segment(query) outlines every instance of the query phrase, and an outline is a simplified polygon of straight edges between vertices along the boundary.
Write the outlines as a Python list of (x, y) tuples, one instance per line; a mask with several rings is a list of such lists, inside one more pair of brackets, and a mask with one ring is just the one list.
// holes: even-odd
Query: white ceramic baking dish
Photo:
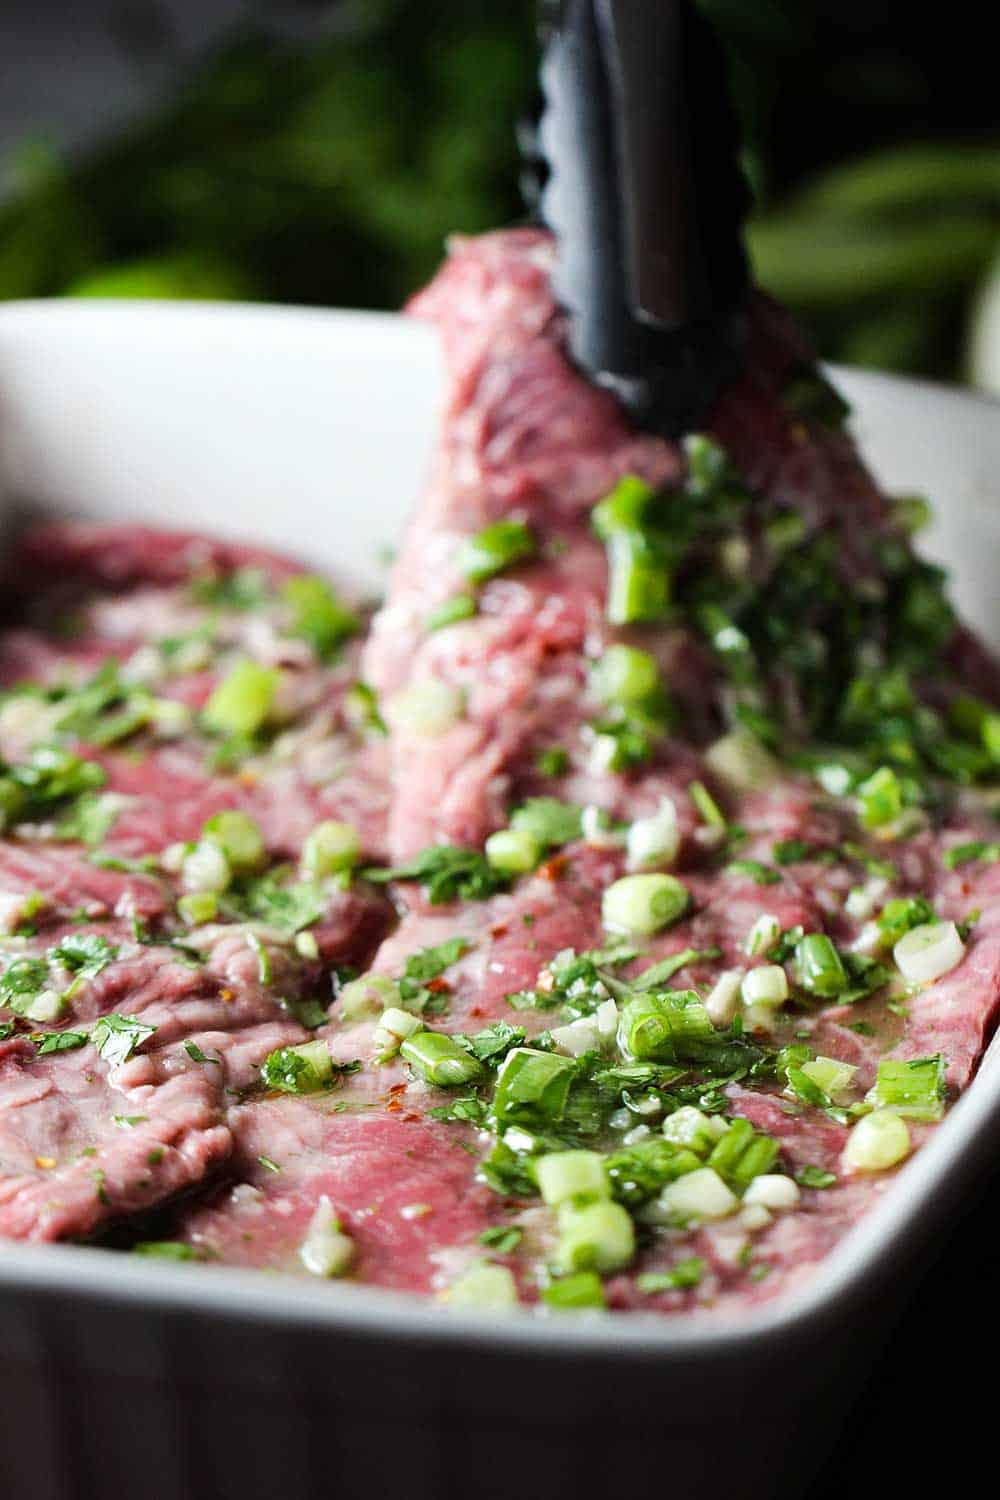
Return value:
[[(149, 1260), (89, 1248), (0, 1244), (0, 1494), (92, 1500), (142, 1493), (149, 1500), (267, 1494), (380, 1494), (403, 1482), (413, 1500), (622, 1492), (659, 1474), (686, 1500), (738, 1483), (743, 1495), (804, 1493), (879, 1327), (905, 1289), (907, 1264), (1000, 1147), (1000, 1055), (993, 1045), (968, 1096), (808, 1285), (734, 1326), (664, 1319), (466, 1315), (370, 1289)], [(384, 547), (395, 539), (416, 495), (433, 430), (442, 374), (432, 333), (401, 319), (379, 315), (233, 306), (58, 302), (0, 306), (0, 487), (6, 519), (30, 509), (198, 528), (269, 544), (379, 585)], [(1000, 543), (1000, 405), (940, 387), (842, 370), (834, 376), (856, 409), (856, 431), (878, 475), (893, 489), (930, 495), (938, 515), (925, 549), (954, 570), (955, 594), (967, 618), (990, 639), (1000, 642), (1000, 592), (994, 578)], [(718, 1411), (735, 1413), (740, 1440), (719, 1444)], [(494, 1456), (513, 1442), (518, 1474)]]

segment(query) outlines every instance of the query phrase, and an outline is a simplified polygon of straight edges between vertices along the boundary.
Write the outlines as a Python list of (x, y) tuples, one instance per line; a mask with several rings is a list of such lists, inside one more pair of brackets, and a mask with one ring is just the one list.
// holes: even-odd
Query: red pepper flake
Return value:
[(402, 1101), (398, 1098), (393, 1098), (388, 1100), (386, 1107), (387, 1112), (398, 1112), (403, 1108)]
[(491, 936), (497, 938), (505, 936), (509, 929), (509, 924), (505, 922), (494, 925), (490, 930)]
[(569, 862), (567, 856), (559, 854), (555, 856), (539, 867), (537, 874), (542, 878), (554, 882), (560, 879), (565, 872)]
[(438, 976), (427, 981), (426, 988), (432, 992), (437, 993), (451, 993), (452, 987), (450, 983), (442, 977)]
[(422, 1121), (423, 1116), (416, 1112), (407, 1112), (402, 1118), (404, 1123), (418, 1123)]
[(398, 1094), (403, 1093), (407, 1090), (408, 1086), (407, 1082), (401, 1082), (390, 1086), (388, 1092), (391, 1094)]

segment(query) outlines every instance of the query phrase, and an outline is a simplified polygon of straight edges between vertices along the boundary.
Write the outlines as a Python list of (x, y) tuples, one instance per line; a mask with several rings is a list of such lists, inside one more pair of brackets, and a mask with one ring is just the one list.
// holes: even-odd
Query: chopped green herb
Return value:
[(530, 835), (543, 848), (557, 847), (571, 842), (581, 837), (582, 825), (582, 809), (574, 804), (566, 803), (555, 797), (536, 797), (528, 801), (514, 811), (510, 819), (510, 828)]
[(954, 869), (971, 862), (995, 863), (1000, 861), (1000, 842), (978, 841), (970, 841), (950, 848), (944, 853), (943, 860), (948, 869)]
[(795, 1174), (795, 1180), (801, 1187), (821, 1190), (834, 1186), (838, 1179), (835, 1174), (812, 1164), (804, 1164)]
[(726, 873), (744, 876), (754, 881), (756, 885), (765, 886), (780, 883), (782, 879), (780, 872), (756, 860), (742, 859), (728, 863), (725, 868)]
[(361, 871), (363, 877), (378, 883), (416, 879), (425, 885), (428, 899), (431, 905), (444, 904), (456, 900), (485, 900), (504, 887), (506, 882), (491, 866), (479, 851), (455, 846), (442, 845), (428, 847), (407, 864), (390, 868), (376, 867)]
[(878, 917), (878, 925), (884, 936), (887, 946), (893, 945), (912, 928), (935, 921), (935, 912), (929, 901), (922, 896), (892, 899), (885, 906)]
[(431, 633), (475, 616), (477, 612), (477, 603), (472, 595), (460, 593), (444, 601), (427, 615), (424, 622), (426, 630)]
[(479, 1235), (479, 1242), (500, 1254), (509, 1254), (516, 1250), (523, 1236), (523, 1230), (517, 1226), (509, 1225), (499, 1225), (488, 1228)]
[(137, 1243), (133, 1248), (133, 1253), (141, 1255), (180, 1262), (194, 1261), (199, 1258), (194, 1247), (182, 1242), (162, 1241), (148, 1241)]
[(102, 934), (69, 933), (59, 943), (48, 950), (48, 958), (74, 973), (81, 979), (93, 979), (118, 957), (118, 949), (109, 944)]
[(126, 1062), (144, 1041), (154, 1034), (157, 1028), (136, 1018), (112, 1013), (100, 1018), (94, 1027), (92, 1038), (99, 1054), (110, 1066), (117, 1066)]
[(360, 622), (356, 614), (339, 599), (327, 581), (315, 575), (298, 575), (287, 579), (282, 591), (284, 600), (291, 610), (290, 633), (308, 641), (319, 659), (325, 661), (333, 656), (345, 640), (356, 634), (360, 627)]
[(706, 1267), (704, 1260), (693, 1257), (677, 1262), (670, 1271), (659, 1273), (652, 1272), (640, 1274), (636, 1279), (637, 1290), (645, 1295), (651, 1295), (671, 1291), (691, 1288), (697, 1286), (704, 1277)]
[(867, 1099), (878, 1108), (890, 1108), (898, 1114), (919, 1120), (934, 1121), (940, 1119), (944, 1111), (945, 1083), (945, 1060), (939, 1053), (933, 1056), (905, 1061), (885, 1058), (879, 1062), (877, 1080)]
[(515, 520), (502, 520), (492, 524), (467, 540), (462, 549), (458, 564), (462, 572), (472, 583), (482, 583), (524, 559), (534, 556), (538, 546), (529, 527), (523, 522)]
[(260, 1165), (267, 1170), (275, 1174), (280, 1173), (281, 1167), (267, 1156), (261, 1155), (256, 1159)]
[(204, 1064), (212, 1064), (221, 1066), (222, 1062), (221, 1058), (208, 1056), (202, 1050), (192, 1039), (184, 1043), (184, 1050), (191, 1059), (197, 1063)]
[(42, 1034), (37, 1034), (32, 1038), (36, 1043), (39, 1056), (79, 1049), (87, 1044), (90, 1039), (89, 1034), (67, 1031)]
[(535, 765), (539, 774), (546, 777), (557, 777), (563, 775), (569, 767), (569, 756), (566, 750), (560, 747), (552, 747), (539, 752), (536, 758)]

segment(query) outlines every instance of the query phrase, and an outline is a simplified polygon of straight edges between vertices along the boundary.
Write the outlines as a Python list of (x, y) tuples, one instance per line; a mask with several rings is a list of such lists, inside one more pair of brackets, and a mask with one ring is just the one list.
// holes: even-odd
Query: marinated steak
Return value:
[(440, 329), (450, 376), (433, 470), (367, 642), (359, 644), (357, 610), (284, 564), (196, 539), (64, 526), (29, 539), (16, 570), (29, 597), (57, 558), (61, 586), (42, 590), (42, 629), (27, 619), (0, 642), (4, 838), (0, 874), (7, 905), (0, 1070), (0, 1234), (81, 1237), (112, 1221), (146, 1252), (365, 1281), (481, 1306), (602, 1307), (725, 1315), (798, 1286), (869, 1208), (975, 1074), (1000, 996), (1000, 847), (993, 810), (1000, 755), (998, 668), (952, 617), (940, 576), (910, 545), (920, 506), (882, 495), (854, 450), (843, 407), (780, 310), (757, 298), (746, 320), (746, 371), (699, 433), (676, 445), (641, 433), (567, 361), (546, 236), (526, 229), (460, 242), (414, 309)]

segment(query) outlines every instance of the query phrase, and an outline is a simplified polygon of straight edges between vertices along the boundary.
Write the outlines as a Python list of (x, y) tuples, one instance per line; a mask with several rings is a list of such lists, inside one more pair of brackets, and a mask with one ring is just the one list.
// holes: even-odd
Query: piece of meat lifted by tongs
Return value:
[(558, 241), (557, 295), (569, 316), (571, 353), (589, 378), (612, 390), (640, 426), (673, 437), (697, 424), (724, 383), (740, 370), (743, 310), (750, 284), (740, 230), (750, 197), (739, 166), (737, 129), (727, 86), (726, 62), (714, 32), (688, 0), (561, 0), (544, 8), (543, 106), (529, 149), (541, 174), (538, 210)]

